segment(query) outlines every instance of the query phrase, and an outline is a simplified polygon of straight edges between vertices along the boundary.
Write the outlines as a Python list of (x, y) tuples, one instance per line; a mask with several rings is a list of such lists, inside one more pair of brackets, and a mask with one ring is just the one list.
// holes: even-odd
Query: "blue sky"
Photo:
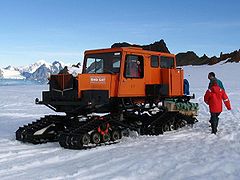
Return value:
[(234, 0), (225, 1), (219, 0), (175, 0), (171, 1), (153, 0), (146, 1), (134, 0), (131, 1), (127, 0), (115, 1), (105, 0), (90, 0), (86, 1), (76, 0), (0, 0), (0, 68), (10, 64), (15, 66), (31, 64), (38, 60), (43, 59), (50, 62), (60, 60), (66, 63), (75, 63), (82, 61), (84, 50), (110, 47), (115, 42), (128, 42), (138, 44), (149, 44), (164, 38), (170, 51), (173, 53), (185, 52), (191, 50), (201, 56), (205, 53), (209, 56), (215, 55), (219, 56), (220, 52), (230, 52), (240, 48), (240, 0)]

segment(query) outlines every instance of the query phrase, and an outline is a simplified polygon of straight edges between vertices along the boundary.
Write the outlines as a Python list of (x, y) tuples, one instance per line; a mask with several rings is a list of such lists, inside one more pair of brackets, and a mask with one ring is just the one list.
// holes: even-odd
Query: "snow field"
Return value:
[[(159, 136), (136, 136), (134, 132), (129, 138), (123, 138), (121, 142), (116, 144), (85, 150), (70, 150), (61, 148), (58, 143), (50, 143), (38, 145), (26, 144), (19, 142), (15, 140), (15, 131), (21, 126), (37, 119), (47, 114), (56, 114), (46, 107), (33, 104), (36, 97), (40, 98), (42, 90), (46, 90), (47, 86), (36, 85), (8, 86), (0, 86), (0, 175), (1, 179), (55, 179), (59, 180), (66, 179), (78, 179), (82, 180), (97, 179), (131, 180), (184, 179), (223, 179), (236, 180), (240, 179), (240, 97), (239, 69), (240, 65), (235, 63), (222, 65), (195, 67), (184, 67), (185, 73), (185, 77), (190, 81), (190, 91), (195, 93), (196, 97), (193, 101), (199, 103), (200, 109), (198, 118), (199, 122), (192, 127), (185, 127), (176, 131), (172, 131)], [(231, 101), (232, 109), (230, 112), (225, 109), (220, 116), (219, 125), (219, 133), (216, 135), (210, 134), (211, 131), (208, 124), (209, 116), (208, 106), (203, 101), (203, 95), (207, 89), (208, 83), (207, 75), (210, 71), (214, 71), (219, 79), (223, 81), (227, 93)]]

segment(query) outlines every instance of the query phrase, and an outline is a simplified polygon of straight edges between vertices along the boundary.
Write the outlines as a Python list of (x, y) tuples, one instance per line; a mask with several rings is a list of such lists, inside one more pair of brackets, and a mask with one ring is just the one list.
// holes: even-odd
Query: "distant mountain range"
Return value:
[(60, 70), (61, 70), (66, 66), (68, 66), (71, 73), (74, 73), (76, 71), (80, 71), (81, 67), (76, 69), (72, 68), (69, 64), (64, 64), (63, 62), (57, 61), (52, 62), (54, 63), (49, 63), (43, 60), (40, 60), (33, 64), (27, 66), (23, 66), (17, 67), (9, 66), (5, 68), (0, 68), (0, 79), (25, 79), (27, 80), (36, 81), (40, 83), (44, 83), (48, 81), (48, 77), (50, 77), (50, 74), (58, 74)]

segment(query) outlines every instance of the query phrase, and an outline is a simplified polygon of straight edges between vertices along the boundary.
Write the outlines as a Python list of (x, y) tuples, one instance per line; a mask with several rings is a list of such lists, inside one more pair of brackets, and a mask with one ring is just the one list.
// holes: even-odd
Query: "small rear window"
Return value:
[(151, 56), (151, 67), (153, 67), (158, 68), (159, 66), (159, 57), (157, 56)]

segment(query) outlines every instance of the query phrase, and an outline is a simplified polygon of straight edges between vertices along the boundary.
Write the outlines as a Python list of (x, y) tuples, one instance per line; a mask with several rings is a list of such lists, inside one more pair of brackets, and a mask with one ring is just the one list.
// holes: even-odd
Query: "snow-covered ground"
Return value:
[[(120, 143), (108, 146), (104, 146), (86, 150), (69, 150), (61, 148), (58, 143), (50, 143), (38, 145), (24, 144), (15, 140), (15, 131), (18, 127), (44, 115), (54, 113), (44, 106), (34, 105), (34, 97), (41, 97), (41, 91), (48, 88), (47, 86), (37, 85), (0, 86), (0, 179), (78, 179), (82, 180), (89, 179), (114, 179), (119, 180), (128, 179), (132, 180), (171, 179), (230, 179), (240, 179), (240, 88), (239, 80), (240, 74), (240, 64), (226, 64), (222, 65), (195, 67), (184, 67), (185, 71), (185, 77), (190, 80), (191, 92), (195, 92), (196, 98), (194, 101), (200, 103), (200, 110), (198, 118), (199, 122), (192, 127), (185, 127), (177, 131), (169, 132), (159, 136), (133, 136), (123, 139)], [(224, 110), (220, 116), (219, 131), (217, 135), (210, 134), (210, 129), (208, 125), (209, 115), (208, 108), (203, 101), (203, 97), (208, 85), (208, 81), (207, 76), (210, 71), (214, 71), (223, 82), (232, 104), (232, 111)]]

